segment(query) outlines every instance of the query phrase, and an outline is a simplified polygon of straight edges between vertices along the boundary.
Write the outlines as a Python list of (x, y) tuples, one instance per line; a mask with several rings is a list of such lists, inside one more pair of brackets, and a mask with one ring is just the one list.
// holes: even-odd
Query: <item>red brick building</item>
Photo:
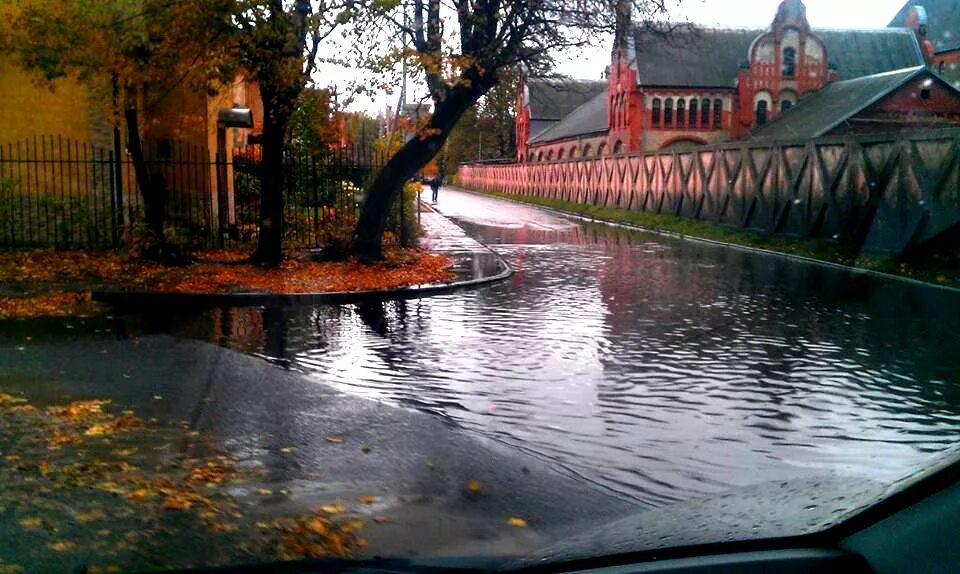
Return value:
[(811, 28), (802, 0), (783, 0), (768, 30), (681, 27), (666, 39), (639, 26), (616, 42), (606, 81), (594, 82), (524, 78), (520, 85), (516, 117), (518, 162), (550, 161), (697, 145), (749, 138), (805, 138), (844, 132), (868, 132), (956, 124), (960, 119), (960, 70), (954, 86), (948, 73), (960, 68), (960, 41), (949, 44), (950, 37), (960, 38), (960, 0), (928, 0), (933, 7), (906, 6), (894, 20), (900, 25), (880, 29), (823, 30)]

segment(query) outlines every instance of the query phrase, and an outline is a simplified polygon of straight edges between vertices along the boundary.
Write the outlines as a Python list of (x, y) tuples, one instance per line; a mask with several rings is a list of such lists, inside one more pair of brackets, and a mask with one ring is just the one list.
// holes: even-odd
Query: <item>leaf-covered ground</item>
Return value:
[(249, 264), (228, 264), (222, 262), (237, 258), (236, 252), (220, 251), (200, 254), (201, 262), (175, 267), (130, 259), (113, 252), (92, 254), (80, 251), (35, 250), (0, 254), (0, 319), (87, 314), (97, 311), (88, 294), (93, 289), (182, 293), (219, 293), (252, 292), (287, 294), (323, 292), (377, 290), (452, 280), (451, 260), (443, 256), (415, 251), (392, 250), (384, 262), (373, 265), (364, 265), (355, 260), (339, 262), (318, 262), (305, 259), (290, 259), (274, 270)]
[(257, 471), (239, 467), (231, 457), (195, 446), (203, 439), (185, 429), (160, 425), (104, 400), (81, 400), (59, 405), (37, 405), (18, 395), (0, 391), (0, 528), (0, 573), (9, 574), (31, 571), (71, 571), (102, 572), (206, 566), (228, 563), (350, 556), (367, 542), (357, 534), (366, 525), (340, 503), (324, 505), (307, 514), (267, 519), (254, 514), (256, 505), (243, 502), (243, 496), (257, 498), (271, 493), (259, 487)]

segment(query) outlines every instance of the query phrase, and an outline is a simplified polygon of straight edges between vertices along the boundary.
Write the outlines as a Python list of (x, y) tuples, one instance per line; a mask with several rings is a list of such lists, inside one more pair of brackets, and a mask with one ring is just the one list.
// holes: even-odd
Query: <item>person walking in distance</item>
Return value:
[(439, 174), (432, 178), (430, 182), (430, 186), (432, 193), (432, 203), (435, 204), (438, 202), (438, 197), (439, 189), (441, 185), (441, 178)]

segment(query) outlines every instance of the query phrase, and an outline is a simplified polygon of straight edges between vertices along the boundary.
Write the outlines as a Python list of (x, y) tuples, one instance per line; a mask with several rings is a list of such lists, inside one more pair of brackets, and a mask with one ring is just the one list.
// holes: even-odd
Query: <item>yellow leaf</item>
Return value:
[(315, 518), (306, 523), (306, 525), (309, 530), (317, 534), (326, 534), (327, 530), (326, 524), (321, 519)]
[(48, 544), (49, 548), (57, 552), (62, 553), (69, 552), (75, 549), (76, 545), (74, 542), (68, 541), (58, 541)]
[(141, 501), (147, 499), (150, 495), (149, 491), (145, 489), (141, 488), (131, 492), (127, 496), (127, 498), (134, 501)]
[(42, 524), (42, 519), (35, 517), (20, 519), (19, 523), (22, 528), (29, 529), (39, 528)]
[(326, 437), (326, 440), (331, 443), (336, 444), (340, 444), (344, 442), (344, 438), (337, 436), (333, 436), (335, 437)]
[(359, 519), (351, 519), (347, 524), (350, 528), (355, 529), (361, 529), (365, 527), (365, 523)]
[(527, 523), (524, 519), (517, 517), (509, 517), (506, 523), (510, 526), (518, 528), (523, 528), (527, 527)]
[(80, 513), (76, 515), (76, 520), (81, 523), (86, 523), (95, 521), (100, 520), (106, 518), (105, 512), (99, 509), (95, 509), (85, 513)]
[(468, 490), (473, 493), (478, 493), (481, 488), (479, 481), (475, 480), (470, 480), (467, 485)]
[(282, 453), (290, 453), (297, 449), (293, 448), (295, 447), (283, 447), (285, 448), (281, 448), (280, 451)]
[(189, 510), (193, 505), (192, 501), (187, 498), (180, 496), (168, 496), (161, 506), (161, 510)]
[(111, 430), (110, 425), (106, 424), (95, 424), (85, 431), (84, 434), (87, 436), (99, 436), (105, 434)]
[(371, 505), (375, 502), (376, 498), (376, 497), (368, 495), (367, 496), (363, 496), (360, 498), (361, 502), (365, 505)]
[(257, 493), (262, 496), (268, 496), (273, 494), (271, 490), (262, 488), (261, 488), (257, 490)]
[(321, 507), (322, 511), (329, 514), (335, 514), (342, 513), (347, 511), (347, 509), (344, 505), (340, 504), (336, 504), (334, 505), (325, 505)]

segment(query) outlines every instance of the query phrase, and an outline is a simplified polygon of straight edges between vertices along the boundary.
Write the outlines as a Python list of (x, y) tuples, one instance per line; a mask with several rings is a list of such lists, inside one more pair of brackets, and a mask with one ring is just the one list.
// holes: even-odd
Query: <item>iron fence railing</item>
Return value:
[[(0, 145), (0, 248), (42, 247), (94, 249), (117, 248), (143, 221), (143, 199), (138, 190), (132, 161), (127, 153), (58, 136), (38, 136), (32, 139)], [(202, 248), (254, 244), (259, 230), (261, 160), (257, 146), (236, 149), (221, 167), (207, 148), (180, 142), (158, 141), (144, 143), (144, 154), (150, 175), (165, 193), (165, 223), (170, 238)], [(346, 146), (316, 154), (289, 149), (285, 156), (282, 178), (285, 200), (284, 233), (287, 244), (296, 247), (322, 247), (336, 236), (349, 233), (355, 223), (364, 190), (385, 161), (382, 153), (370, 147)], [(219, 201), (226, 201), (227, 209), (219, 210)], [(227, 177), (218, 178), (218, 170)]]

